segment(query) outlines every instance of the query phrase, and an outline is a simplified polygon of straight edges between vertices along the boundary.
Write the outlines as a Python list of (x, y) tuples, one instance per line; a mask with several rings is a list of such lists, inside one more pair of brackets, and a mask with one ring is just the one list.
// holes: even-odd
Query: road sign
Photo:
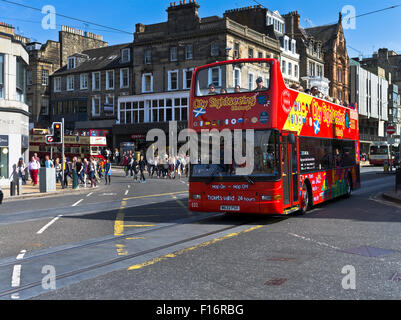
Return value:
[(396, 128), (394, 126), (390, 125), (386, 128), (386, 131), (389, 136), (390, 135), (394, 134), (396, 132)]
[(46, 135), (46, 140), (45, 140), (47, 144), (53, 144), (54, 140), (54, 137), (51, 135)]

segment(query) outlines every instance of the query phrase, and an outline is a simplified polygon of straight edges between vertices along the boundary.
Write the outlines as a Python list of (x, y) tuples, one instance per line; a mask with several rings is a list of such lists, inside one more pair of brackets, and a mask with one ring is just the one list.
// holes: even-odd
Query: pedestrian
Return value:
[(114, 157), (114, 158), (116, 165), (119, 165), (120, 163), (120, 154), (118, 148), (115, 148)]
[(140, 160), (138, 164), (139, 165), (140, 175), (140, 182), (142, 183), (146, 183), (146, 180), (144, 174), (145, 169), (146, 165), (146, 161), (144, 160), (144, 156), (140, 156)]
[(65, 158), (64, 161), (64, 180), (63, 182), (65, 187), (68, 187), (68, 176), (72, 177), (72, 171), (71, 164), (68, 158)]
[(48, 168), (54, 168), (54, 165), (52, 160), (50, 160), (50, 158), (47, 154), (45, 157), (45, 167)]
[(26, 167), (22, 157), (20, 157), (17, 166), (17, 171), (18, 177), (22, 179), (22, 184), (25, 185), (26, 185), (26, 176), (25, 171)]
[(94, 158), (91, 158), (89, 164), (88, 163), (89, 173), (89, 179), (91, 183), (91, 188), (96, 188), (97, 186), (95, 178), (96, 166)]
[(82, 185), (86, 184), (85, 183), (84, 178), (84, 166), (80, 157), (79, 159), (78, 157), (76, 165), (77, 173), (79, 179)]
[(40, 164), (38, 160), (37, 161), (33, 155), (29, 163), (28, 168), (30, 175), (31, 176), (33, 185), (36, 186), (38, 183), (38, 173), (40, 168)]
[(56, 182), (57, 184), (60, 180), (60, 183), (62, 183), (62, 168), (60, 163), (60, 159), (58, 158), (57, 157), (55, 161), (56, 177)]
[(71, 167), (72, 169), (72, 174), (73, 182), (72, 187), (73, 189), (77, 189), (79, 188), (78, 183), (77, 163), (77, 157), (74, 157), (72, 163)]
[(106, 180), (105, 184), (107, 185), (107, 182), (110, 186), (111, 182), (111, 163), (110, 159), (107, 159), (107, 161), (105, 167), (105, 182)]

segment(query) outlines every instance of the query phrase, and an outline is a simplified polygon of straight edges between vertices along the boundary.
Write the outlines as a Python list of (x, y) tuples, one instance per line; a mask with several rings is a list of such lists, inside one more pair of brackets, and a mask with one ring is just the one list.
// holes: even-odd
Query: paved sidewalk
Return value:
[[(7, 202), (30, 198), (34, 198), (58, 195), (71, 194), (78, 194), (88, 192), (92, 189), (89, 183), (87, 189), (81, 186), (77, 189), (72, 189), (72, 183), (69, 184), (68, 188), (62, 189), (60, 182), (56, 186), (56, 191), (52, 192), (41, 193), (39, 189), (39, 181), (37, 186), (33, 186), (31, 181), (28, 180), (26, 185), (22, 185), (22, 190), (20, 191), (20, 195), (10, 196), (10, 187), (2, 187), (2, 189), (4, 196), (3, 202)], [(103, 184), (99, 183), (99, 188)]]
[(390, 190), (382, 193), (382, 197), (387, 200), (398, 203), (401, 203), (401, 190), (398, 190), (397, 192), (393, 190)]

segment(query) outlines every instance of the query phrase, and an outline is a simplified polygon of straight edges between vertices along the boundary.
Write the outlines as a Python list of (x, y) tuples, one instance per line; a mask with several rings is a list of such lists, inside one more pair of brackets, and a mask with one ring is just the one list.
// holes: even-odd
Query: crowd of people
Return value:
[[(91, 188), (96, 188), (98, 183), (104, 178), (106, 185), (111, 183), (111, 158), (104, 159), (93, 157), (81, 159), (80, 157), (74, 157), (71, 159), (65, 157), (63, 165), (59, 158), (52, 160), (47, 154), (42, 161), (38, 156), (36, 152), (31, 158), (28, 164), (25, 164), (23, 158), (20, 158), (16, 166), (16, 170), (15, 170), (17, 177), (22, 179), (22, 184), (26, 186), (28, 178), (28, 174), (31, 178), (33, 186), (38, 185), (38, 175), (41, 167), (54, 168), (56, 173), (56, 183), (64, 184), (64, 187), (68, 187), (69, 183), (72, 183), (72, 188), (77, 190), (80, 186), (86, 188), (89, 184)], [(63, 168), (64, 170), (64, 177), (63, 174)]]
[(336, 104), (341, 105), (346, 107), (355, 108), (354, 104), (350, 104), (346, 101), (341, 100), (337, 98), (330, 97), (329, 95), (326, 95), (320, 91), (319, 91), (317, 86), (313, 86), (309, 89), (304, 89), (301, 85), (297, 84), (291, 84), (290, 88), (301, 92), (305, 92), (305, 93), (310, 95)]
[(175, 179), (176, 177), (180, 178), (185, 175), (187, 178), (189, 171), (189, 157), (186, 155), (168, 156), (167, 154), (161, 155), (156, 154), (153, 159), (146, 160), (142, 152), (138, 159), (134, 152), (130, 151), (123, 154), (120, 165), (123, 166), (126, 176), (130, 176), (137, 180), (139, 175), (139, 182), (145, 183), (146, 181), (144, 173), (147, 172), (149, 178), (168, 179)]

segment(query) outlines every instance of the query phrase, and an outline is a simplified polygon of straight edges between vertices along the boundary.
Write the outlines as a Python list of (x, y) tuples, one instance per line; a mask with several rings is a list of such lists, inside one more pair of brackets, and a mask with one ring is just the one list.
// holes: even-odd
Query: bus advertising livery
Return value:
[[(213, 152), (200, 148), (198, 160), (190, 166), (190, 191), (189, 207), (192, 211), (253, 213), (270, 214), (286, 214), (296, 211), (303, 213), (316, 204), (344, 195), (350, 195), (353, 190), (360, 187), (358, 113), (356, 109), (339, 105), (287, 87), (282, 78), (279, 62), (274, 59), (243, 59), (219, 62), (196, 68), (192, 78), (188, 127), (197, 133), (203, 144), (205, 136), (214, 134), (220, 137), (219, 160), (211, 156)], [(236, 148), (244, 160), (239, 162), (240, 157), (234, 157)]]

